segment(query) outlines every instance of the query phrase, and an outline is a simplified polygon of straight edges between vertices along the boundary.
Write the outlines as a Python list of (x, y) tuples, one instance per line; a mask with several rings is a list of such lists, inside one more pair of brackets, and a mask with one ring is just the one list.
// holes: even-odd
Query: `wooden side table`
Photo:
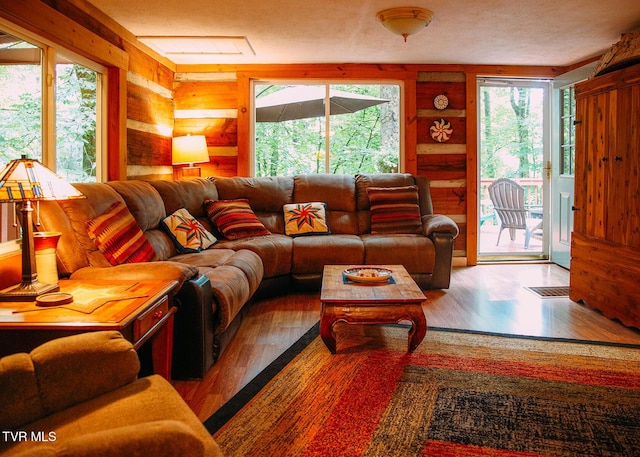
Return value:
[(178, 281), (104, 281), (64, 280), (60, 283), (60, 291), (72, 294), (74, 298), (72, 303), (48, 307), (37, 306), (34, 302), (0, 302), (0, 356), (18, 352), (28, 352), (43, 343), (52, 339), (88, 331), (109, 330), (117, 330), (138, 349), (150, 339), (154, 372), (170, 380), (171, 374), (173, 335), (173, 316), (177, 309), (170, 303), (170, 296), (177, 285)]

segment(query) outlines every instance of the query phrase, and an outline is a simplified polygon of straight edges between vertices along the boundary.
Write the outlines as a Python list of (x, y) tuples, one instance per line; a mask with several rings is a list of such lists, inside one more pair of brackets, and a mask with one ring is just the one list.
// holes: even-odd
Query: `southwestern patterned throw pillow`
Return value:
[(237, 199), (235, 200), (205, 200), (204, 205), (205, 209), (210, 219), (224, 237), (231, 240), (254, 236), (265, 236), (271, 234), (257, 217), (251, 208), (247, 199)]
[(329, 234), (330, 232), (326, 222), (326, 204), (323, 202), (309, 202), (305, 203), (285, 204), (283, 208), (284, 212), (285, 229), (285, 233), (290, 236)]
[(105, 212), (93, 219), (84, 223), (88, 234), (98, 249), (113, 266), (121, 264), (152, 261), (155, 257), (155, 252), (126, 206), (121, 202), (114, 202)]
[(404, 186), (400, 187), (389, 187), (385, 188), (375, 187), (368, 187), (367, 191), (370, 203), (371, 217), (371, 233), (396, 233), (411, 234), (420, 233), (422, 229), (418, 194), (417, 190), (417, 186)]
[(179, 253), (183, 253), (198, 252), (203, 249), (206, 249), (214, 244), (217, 240), (203, 225), (190, 214), (186, 208), (181, 208), (161, 221), (161, 225), (166, 231), (172, 239)]

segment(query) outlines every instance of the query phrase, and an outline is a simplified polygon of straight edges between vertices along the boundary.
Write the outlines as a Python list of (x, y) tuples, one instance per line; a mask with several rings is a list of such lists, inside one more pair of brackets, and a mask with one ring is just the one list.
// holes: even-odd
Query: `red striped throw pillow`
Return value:
[(204, 206), (209, 218), (223, 236), (228, 239), (232, 240), (255, 236), (265, 236), (271, 234), (257, 217), (251, 208), (247, 199), (236, 199), (234, 200), (205, 200)]
[(422, 229), (421, 223), (421, 219), (417, 186), (404, 186), (402, 187), (368, 187), (367, 190), (370, 204), (371, 216), (371, 233), (396, 233), (409, 234), (420, 233)]
[(121, 264), (152, 261), (155, 257), (155, 252), (125, 204), (121, 202), (114, 202), (104, 213), (85, 223), (88, 234), (98, 249), (113, 266)]

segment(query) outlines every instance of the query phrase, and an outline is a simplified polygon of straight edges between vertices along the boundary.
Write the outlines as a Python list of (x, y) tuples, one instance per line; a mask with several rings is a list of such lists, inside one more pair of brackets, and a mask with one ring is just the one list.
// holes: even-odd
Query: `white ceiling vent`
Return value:
[(201, 63), (217, 63), (224, 62), (226, 58), (251, 57), (256, 55), (247, 38), (238, 36), (138, 36), (140, 41), (165, 57), (178, 64)]

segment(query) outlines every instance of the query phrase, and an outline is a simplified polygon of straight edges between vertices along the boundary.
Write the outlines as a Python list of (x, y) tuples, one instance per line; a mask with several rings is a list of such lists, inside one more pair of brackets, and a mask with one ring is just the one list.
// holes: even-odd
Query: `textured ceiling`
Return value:
[[(601, 54), (620, 39), (622, 33), (640, 31), (640, 0), (408, 0), (141, 0), (87, 0), (136, 36), (224, 36), (245, 37), (256, 54), (233, 56), (202, 56), (179, 63), (381, 63), (538, 65), (561, 66), (570, 65)], [(432, 10), (434, 14), (431, 24), (405, 42), (382, 27), (376, 20), (376, 12), (396, 6), (420, 6)]]

